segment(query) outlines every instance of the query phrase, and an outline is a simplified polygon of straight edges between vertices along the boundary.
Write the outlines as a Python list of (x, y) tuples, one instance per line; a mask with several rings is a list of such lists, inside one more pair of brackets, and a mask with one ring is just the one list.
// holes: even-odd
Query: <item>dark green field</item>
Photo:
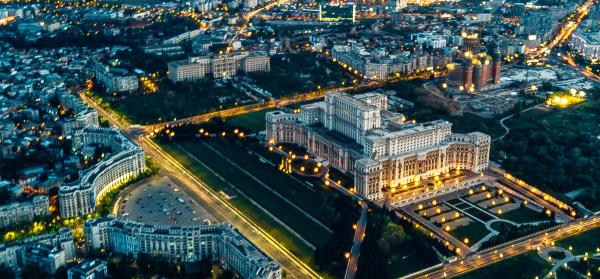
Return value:
[[(217, 191), (223, 191), (229, 195), (237, 197), (230, 200), (236, 207), (245, 213), (278, 240), (284, 243), (293, 252), (308, 262), (312, 257), (313, 250), (291, 232), (295, 232), (315, 247), (322, 245), (330, 236), (330, 232), (305, 215), (291, 204), (295, 205), (327, 226), (327, 210), (323, 210), (322, 200), (319, 196), (324, 189), (313, 189), (285, 174), (273, 166), (262, 162), (254, 155), (249, 154), (242, 146), (226, 144), (216, 141), (210, 141), (210, 147), (203, 142), (184, 142), (179, 145), (174, 143), (162, 145), (164, 149), (174, 156), (177, 160), (192, 170), (211, 187)], [(261, 185), (253, 178), (240, 170), (235, 166), (221, 157), (215, 150), (221, 153), (277, 193), (287, 199), (289, 203)], [(191, 153), (196, 159), (200, 160), (216, 173), (216, 175), (189, 156), (185, 151)], [(275, 218), (284, 223), (289, 229), (278, 223)], [(218, 176), (224, 178), (226, 182), (222, 181)]]
[(509, 211), (502, 215), (502, 218), (505, 219), (518, 223), (523, 223), (534, 222), (544, 220), (540, 214), (540, 213), (526, 207), (519, 207), (519, 208)]
[(569, 238), (561, 240), (556, 242), (556, 246), (567, 248), (572, 247), (572, 252), (577, 255), (585, 254), (583, 253), (588, 252), (592, 254), (598, 253), (597, 251), (600, 247), (600, 228), (596, 228), (591, 230)]
[(471, 223), (471, 224), (454, 229), (449, 232), (452, 236), (461, 241), (464, 241), (465, 237), (469, 239), (468, 247), (476, 243), (490, 233), (482, 223), (475, 221)]
[(547, 274), (551, 267), (551, 265), (540, 257), (534, 252), (530, 252), (507, 259), (476, 270), (465, 275), (456, 278), (465, 279), (483, 279), (496, 278), (527, 279), (535, 278), (538, 275), (541, 279)]

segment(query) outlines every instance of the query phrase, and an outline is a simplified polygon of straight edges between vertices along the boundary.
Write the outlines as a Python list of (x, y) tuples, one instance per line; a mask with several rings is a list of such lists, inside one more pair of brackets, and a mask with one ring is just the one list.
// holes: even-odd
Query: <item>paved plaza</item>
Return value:
[(119, 206), (119, 216), (128, 219), (155, 225), (176, 225), (183, 226), (207, 224), (216, 222), (216, 219), (196, 202), (175, 183), (166, 177), (150, 180), (150, 181), (136, 187), (132, 190), (127, 192), (118, 200)]

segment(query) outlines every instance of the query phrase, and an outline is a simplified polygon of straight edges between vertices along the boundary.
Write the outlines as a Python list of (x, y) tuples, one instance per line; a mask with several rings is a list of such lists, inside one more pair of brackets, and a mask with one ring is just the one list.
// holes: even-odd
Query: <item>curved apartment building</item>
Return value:
[(127, 138), (116, 129), (108, 128), (99, 128), (87, 127), (76, 132), (73, 144), (76, 149), (80, 149), (86, 146), (91, 146), (95, 145), (100, 146), (110, 147), (112, 154), (108, 154), (104, 159), (95, 165), (87, 169), (80, 171), (78, 180), (72, 183), (64, 185), (59, 188), (59, 200), (61, 215), (64, 218), (70, 218), (95, 212), (97, 201), (105, 194), (119, 185), (137, 176), (145, 170), (145, 164), (144, 151), (138, 146)]

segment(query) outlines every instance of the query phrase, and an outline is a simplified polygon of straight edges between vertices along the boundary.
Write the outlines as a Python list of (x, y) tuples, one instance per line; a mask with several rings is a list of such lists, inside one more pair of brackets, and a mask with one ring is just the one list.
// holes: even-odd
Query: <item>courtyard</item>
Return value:
[(505, 233), (510, 235), (522, 228), (534, 228), (539, 225), (543, 226), (551, 224), (554, 216), (545, 211), (543, 207), (520, 195), (500, 186), (481, 183), (461, 190), (404, 207), (402, 210), (409, 213), (411, 217), (442, 234), (442, 238), (452, 238), (455, 247), (459, 247), (463, 245), (469, 248), (472, 252), (494, 244), (500, 238), (505, 241)]

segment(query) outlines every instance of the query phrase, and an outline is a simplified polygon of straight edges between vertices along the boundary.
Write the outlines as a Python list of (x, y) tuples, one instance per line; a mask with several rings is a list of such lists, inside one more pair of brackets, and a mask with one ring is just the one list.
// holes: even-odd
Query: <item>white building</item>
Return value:
[(158, 226), (145, 224), (123, 219), (113, 218), (100, 218), (86, 221), (84, 228), (87, 249), (104, 249), (118, 253), (137, 256), (141, 253), (155, 255), (160, 255), (177, 262), (189, 262), (198, 261), (205, 258), (221, 262), (236, 272), (243, 278), (274, 279), (282, 278), (282, 270), (277, 262), (268, 257), (229, 224), (225, 223), (206, 226)]
[(243, 8), (246, 10), (251, 10), (255, 8), (258, 4), (258, 1), (256, 0), (244, 0), (243, 3)]
[(188, 41), (196, 37), (202, 33), (202, 30), (196, 29), (197, 30), (193, 30), (185, 32), (181, 34), (168, 39), (164, 40), (162, 44), (165, 45), (173, 45), (178, 44), (185, 41)]
[(489, 161), (489, 148), (491, 140), (489, 136), (478, 132), (466, 134), (452, 134), (451, 123), (441, 120), (420, 124), (406, 123), (403, 115), (387, 111), (387, 96), (375, 92), (352, 96), (346, 94), (328, 93), (324, 102), (301, 107), (301, 114), (285, 113), (281, 111), (270, 112), (266, 114), (267, 138), (271, 144), (290, 143), (305, 147), (311, 153), (341, 171), (353, 174), (358, 193), (371, 200), (379, 200), (383, 198), (383, 189), (403, 185), (432, 177), (457, 169), (479, 172), (487, 168)]
[(596, 59), (600, 59), (600, 32), (596, 32), (587, 34), (583, 34), (580, 32), (576, 32), (578, 33), (572, 35), (571, 40), (574, 49), (578, 51), (583, 57), (589, 60)]
[(241, 52), (236, 53), (213, 56), (191, 57), (185, 60), (168, 62), (168, 68), (169, 78), (174, 82), (197, 80), (203, 78), (210, 73), (216, 78), (228, 77), (237, 75), (238, 71), (249, 72), (270, 72), (270, 58), (266, 53), (260, 52), (248, 53), (250, 52)]
[[(59, 267), (74, 260), (76, 255), (75, 245), (73, 239), (72, 231), (67, 228), (62, 228), (55, 234), (47, 234), (28, 238), (5, 245), (0, 244), (0, 263), (15, 269), (29, 265), (34, 265), (47, 271), (51, 271), (51, 269)], [(35, 248), (45, 250), (50, 253), (39, 253), (40, 251), (34, 252)]]
[(96, 68), (95, 75), (97, 81), (99, 82), (105, 87), (107, 92), (121, 92), (134, 91), (138, 89), (139, 85), (138, 78), (134, 75), (129, 74), (122, 71), (117, 72), (116, 69), (112, 69), (108, 66), (99, 64)]
[(101, 279), (108, 278), (108, 270), (106, 261), (98, 260), (85, 260), (70, 268), (67, 273), (68, 279)]
[(64, 219), (92, 213), (96, 210), (96, 204), (103, 195), (122, 184), (136, 177), (146, 169), (143, 149), (128, 139), (116, 129), (87, 127), (76, 132), (73, 142), (75, 149), (80, 150), (86, 146), (95, 145), (107, 146), (111, 148), (112, 154), (104, 158), (100, 162), (93, 166), (80, 172), (78, 181), (64, 185), (59, 188), (59, 200), (61, 215)]
[(33, 221), (37, 217), (41, 217), (49, 215), (49, 201), (48, 196), (43, 195), (39, 195), (34, 197), (30, 201), (18, 202), (14, 202), (6, 205), (0, 206), (0, 228), (1, 228), (20, 223), (27, 223)]

